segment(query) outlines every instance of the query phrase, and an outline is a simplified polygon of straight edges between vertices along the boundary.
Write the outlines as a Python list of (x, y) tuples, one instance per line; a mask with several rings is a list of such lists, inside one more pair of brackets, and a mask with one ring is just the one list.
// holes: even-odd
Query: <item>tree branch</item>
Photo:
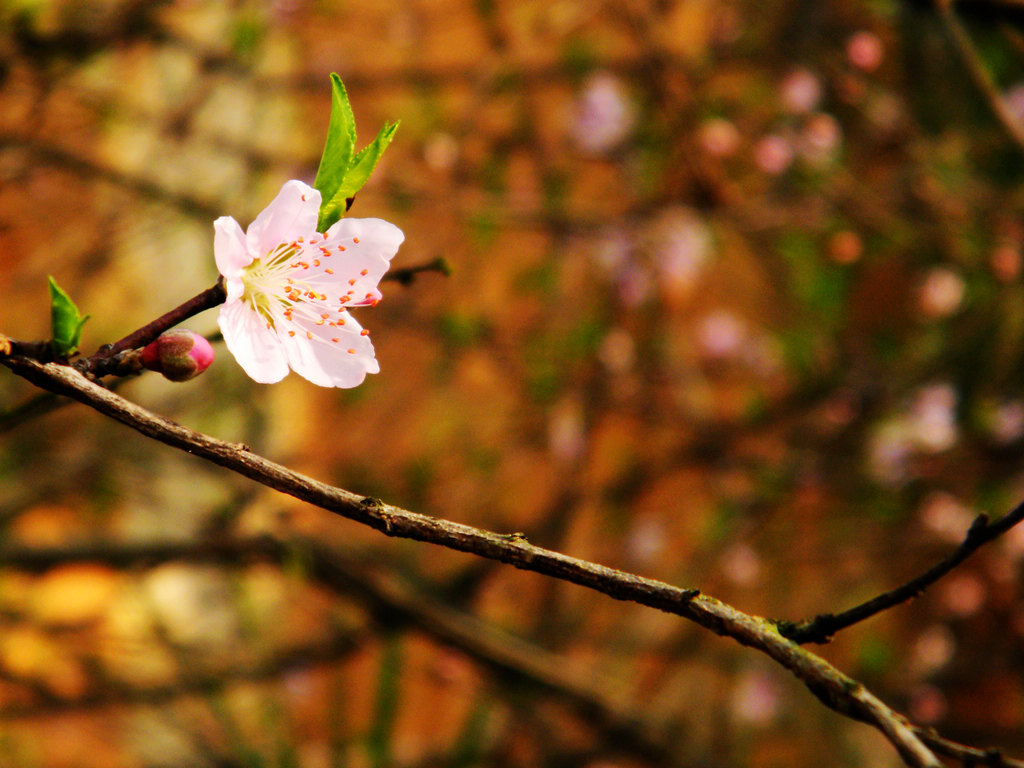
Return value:
[(965, 29), (957, 17), (953, 8), (954, 0), (934, 0), (938, 16), (970, 76), (996, 118), (1019, 149), (1024, 150), (1024, 127), (1013, 113), (990, 74)]
[(892, 607), (917, 597), (926, 589), (956, 567), (983, 545), (1001, 535), (1024, 519), (1024, 503), (1022, 503), (991, 525), (987, 516), (983, 514), (976, 517), (969, 529), (963, 542), (947, 557), (920, 575), (900, 586), (839, 614), (822, 614), (812, 619), (799, 622), (779, 622), (778, 627), (781, 634), (797, 643), (828, 643), (835, 633)]
[(772, 621), (742, 612), (697, 590), (684, 589), (535, 546), (517, 534), (505, 535), (413, 512), (322, 483), (257, 455), (243, 445), (225, 442), (179, 425), (150, 412), (99, 386), (71, 367), (14, 357), (0, 358), (1, 363), (39, 387), (78, 400), (152, 438), (211, 461), (265, 485), (392, 536), (422, 541), (496, 560), (520, 568), (581, 585), (620, 600), (634, 602), (675, 614), (768, 655), (798, 678), (825, 705), (846, 716), (874, 726), (886, 736), (908, 766), (941, 768), (941, 763), (905, 719), (856, 682), (825, 661), (780, 634)]

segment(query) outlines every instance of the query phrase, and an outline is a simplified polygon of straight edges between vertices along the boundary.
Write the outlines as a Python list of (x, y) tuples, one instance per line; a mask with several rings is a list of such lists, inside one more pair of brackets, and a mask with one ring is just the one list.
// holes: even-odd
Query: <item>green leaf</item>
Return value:
[[(332, 105), (327, 137), (320, 163), (314, 182), (314, 187), (319, 190), (325, 203), (334, 199), (341, 187), (352, 161), (356, 137), (355, 121), (346, 90), (340, 78), (335, 72), (330, 75), (332, 87)], [(321, 219), (325, 206), (321, 206)]]
[(359, 152), (354, 154), (356, 135), (355, 121), (346, 91), (339, 76), (332, 72), (332, 110), (325, 147), (313, 186), (321, 192), (322, 199), (317, 228), (321, 232), (325, 231), (345, 214), (355, 194), (364, 186), (384, 151), (393, 139), (399, 123), (385, 124), (373, 142)]
[(52, 347), (55, 355), (59, 358), (66, 358), (78, 350), (82, 328), (90, 316), (82, 317), (77, 307), (65, 291), (61, 289), (51, 275), (49, 281), (51, 304)]
[(400, 123), (396, 122), (391, 124), (385, 123), (373, 142), (355, 155), (345, 179), (339, 194), (347, 198), (353, 197), (365, 184), (378, 162), (381, 156), (392, 140)]

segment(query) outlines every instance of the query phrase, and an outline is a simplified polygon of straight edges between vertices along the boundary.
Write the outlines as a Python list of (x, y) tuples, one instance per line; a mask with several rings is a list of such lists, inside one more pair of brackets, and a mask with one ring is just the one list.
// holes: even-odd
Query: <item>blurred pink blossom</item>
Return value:
[(583, 412), (580, 404), (575, 398), (565, 398), (556, 405), (549, 416), (548, 427), (548, 443), (551, 454), (558, 460), (569, 463), (573, 462), (582, 454), (585, 443), (583, 417)]
[(990, 417), (989, 429), (994, 440), (1001, 445), (1008, 445), (1017, 441), (1024, 435), (1024, 403), (1019, 400), (1008, 400), (996, 405)]
[(777, 134), (771, 134), (760, 139), (754, 147), (754, 162), (762, 171), (771, 175), (781, 174), (789, 168), (793, 161), (795, 152), (792, 143), (786, 138)]
[(692, 291), (712, 254), (712, 234), (707, 224), (694, 210), (681, 206), (674, 206), (661, 211), (651, 224), (648, 236), (652, 253), (661, 281), (665, 287), (680, 295), (687, 295)]
[(983, 607), (988, 596), (988, 590), (979, 577), (972, 573), (962, 571), (950, 575), (940, 584), (939, 597), (945, 609), (952, 615), (959, 618), (965, 618), (974, 615)]
[(812, 112), (818, 105), (822, 95), (822, 88), (820, 79), (816, 74), (805, 68), (798, 68), (789, 73), (782, 81), (779, 87), (779, 97), (782, 104), (790, 113), (801, 114)]
[(884, 57), (884, 46), (879, 37), (870, 31), (860, 31), (851, 36), (847, 42), (846, 51), (849, 61), (856, 67), (866, 72), (871, 72), (878, 68)]
[(635, 118), (633, 106), (627, 95), (626, 90), (617, 77), (607, 72), (597, 72), (588, 77), (576, 102), (571, 130), (576, 143), (583, 151), (594, 154), (600, 154), (612, 149), (625, 139), (633, 127)]
[(753, 585), (761, 574), (761, 561), (756, 551), (749, 544), (740, 542), (729, 546), (722, 554), (720, 560), (720, 567), (724, 576), (734, 583), (740, 586), (748, 586)]
[(756, 726), (767, 726), (776, 718), (780, 705), (780, 691), (778, 681), (765, 669), (751, 669), (743, 672), (735, 683), (732, 694), (731, 709), (735, 719), (746, 724)]
[(729, 310), (717, 310), (708, 314), (698, 322), (696, 333), (697, 346), (702, 354), (708, 358), (723, 359), (733, 357), (739, 354), (748, 338), (748, 331), (745, 321)]

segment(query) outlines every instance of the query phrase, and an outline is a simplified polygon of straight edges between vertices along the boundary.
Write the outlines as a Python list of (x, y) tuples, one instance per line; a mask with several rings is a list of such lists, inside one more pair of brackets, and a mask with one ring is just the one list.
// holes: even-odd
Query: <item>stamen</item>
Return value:
[(354, 243), (358, 244), (360, 241), (358, 237), (353, 237), (353, 243)]

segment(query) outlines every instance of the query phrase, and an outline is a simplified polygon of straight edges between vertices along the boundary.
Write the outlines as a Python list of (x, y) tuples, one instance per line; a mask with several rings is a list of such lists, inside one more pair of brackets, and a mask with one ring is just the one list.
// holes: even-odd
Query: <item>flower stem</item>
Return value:
[(93, 356), (77, 361), (74, 366), (80, 371), (98, 376), (103, 376), (113, 372), (117, 366), (115, 358), (120, 353), (145, 346), (166, 331), (194, 315), (223, 303), (227, 299), (222, 276), (216, 284), (118, 341), (101, 346)]

